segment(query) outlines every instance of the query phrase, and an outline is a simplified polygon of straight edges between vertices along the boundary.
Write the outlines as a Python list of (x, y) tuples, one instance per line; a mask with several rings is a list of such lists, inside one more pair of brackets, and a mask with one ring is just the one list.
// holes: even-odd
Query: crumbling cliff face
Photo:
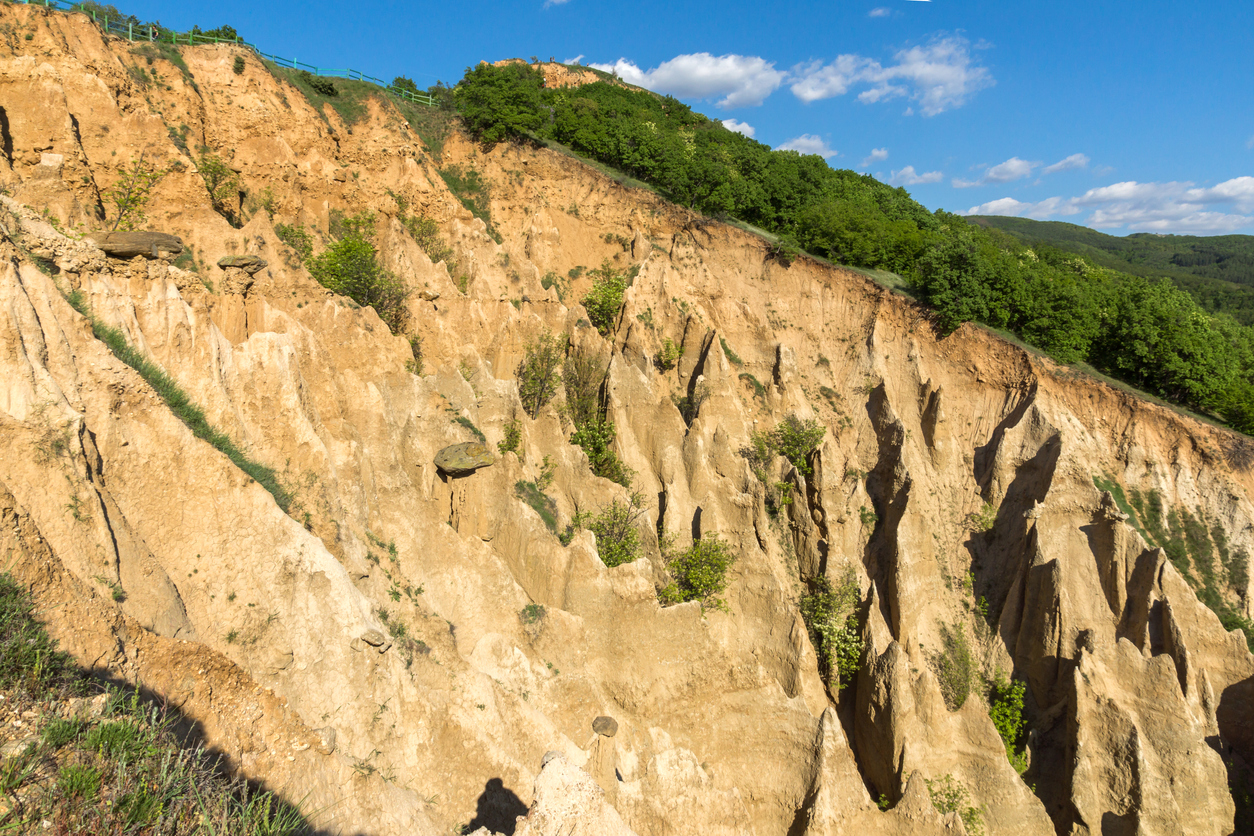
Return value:
[[(1171, 513), (1200, 527), (1215, 572), (1230, 584), (1254, 543), (1249, 441), (1075, 373), (970, 326), (940, 340), (917, 305), (858, 274), (805, 259), (784, 263), (754, 234), (708, 221), (548, 150), (501, 146), (487, 153), (454, 134), (435, 157), (388, 102), (372, 98), (351, 126), (266, 70), (250, 53), (238, 75), (231, 46), (180, 48), (186, 69), (101, 33), (84, 16), (0, 6), (0, 184), (0, 549), (8, 569), (32, 588), (55, 635), (84, 665), (176, 703), (231, 766), (295, 800), (329, 833), (434, 834), (468, 826), (494, 832), (688, 834), (984, 833), (1011, 834), (1234, 833), (1249, 813), (1234, 806), (1254, 756), (1254, 656), (1197, 597), (1201, 547), (1184, 569), (1163, 550)], [(625, 496), (625, 488), (592, 474), (559, 398), (531, 420), (521, 410), (514, 369), (545, 328), (606, 357), (605, 397), (620, 455), (650, 506), (641, 521), (645, 558), (607, 570), (588, 531), (563, 544), (515, 490), (548, 465), (559, 523)], [(378, 212), (380, 252), (407, 284), (414, 343), (314, 281), (274, 230), (277, 223), (326, 230), (333, 212)], [(111, 258), (81, 233), (101, 228), (102, 193), (140, 154), (167, 173), (147, 205), (148, 228), (181, 236), (191, 260)], [(104, 344), (70, 299), (168, 374), (242, 451), (276, 471), (295, 497), (288, 509), (191, 429)], [(684, 544), (715, 532), (735, 550), (725, 611), (658, 604), (662, 540)], [(861, 657), (853, 680), (825, 679), (799, 603), (817, 577), (857, 584)], [(827, 428), (807, 476), (780, 457), (759, 478), (741, 450), (790, 414)], [(1027, 767), (1011, 765), (979, 683), (1000, 673), (1026, 682)], [(579, 302), (591, 283), (585, 270), (603, 263), (636, 274), (611, 335), (599, 336)], [(520, 447), (464, 478), (439, 473), (434, 455), (479, 429), (493, 450), (514, 418), (521, 424)], [(243, 183), (238, 229), (216, 211), (196, 166), (201, 145), (228, 161)], [(437, 167), (477, 171), (490, 189), (491, 230), (450, 193)], [(436, 220), (453, 253), (435, 265), (400, 222), (406, 211)], [(956, 635), (968, 650), (971, 694), (957, 707), (952, 691)], [(230, 254), (265, 259), (257, 273), (214, 266)], [(1224, 599), (1249, 616), (1249, 574)], [(684, 350), (671, 370), (654, 362), (668, 339)], [(689, 425), (675, 402), (704, 397)]]

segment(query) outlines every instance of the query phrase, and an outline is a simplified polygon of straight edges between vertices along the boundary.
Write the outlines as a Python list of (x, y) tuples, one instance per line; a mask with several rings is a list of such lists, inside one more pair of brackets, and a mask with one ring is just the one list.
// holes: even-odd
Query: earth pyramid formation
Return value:
[[(1230, 834), (1248, 826), (1254, 742), (1254, 656), (1196, 595), (1208, 571), (1226, 605), (1249, 618), (1253, 451), (1249, 440), (1067, 369), (970, 325), (940, 339), (920, 306), (855, 272), (804, 258), (783, 264), (759, 236), (693, 214), (551, 150), (507, 145), (482, 150), (455, 130), (423, 140), (391, 100), (365, 95), (337, 111), (234, 45), (158, 48), (104, 35), (85, 15), (0, 5), (0, 55), (0, 549), (8, 571), (31, 589), (51, 631), (85, 668), (144, 688), (182, 710), (233, 769), (300, 803), (326, 833), (441, 834), (462, 828), (489, 833), (787, 834)], [(595, 391), (631, 488), (595, 475), (575, 432), (568, 387), (529, 415), (515, 373), (544, 333), (559, 335), (563, 356), (592, 358), (604, 381)], [(370, 211), (379, 259), (407, 290), (402, 328), (316, 282), (308, 269), (344, 221)], [(141, 230), (177, 237), (179, 244), (106, 252), (95, 238), (114, 217), (108, 189), (138, 160), (160, 170)], [(717, 536), (734, 557), (721, 600), (662, 605), (670, 556)], [(242, 457), (276, 474), (266, 485), (172, 412), (165, 397), (99, 338), (103, 327), (168, 376)], [(636, 491), (639, 558), (610, 568), (589, 521)], [(823, 427), (821, 442), (802, 460), (754, 455), (754, 441), (789, 423)], [(1025, 729), (1008, 747), (989, 713), (1000, 680), (1023, 683)], [(581, 301), (606, 272), (631, 277), (618, 314), (599, 332)], [(839, 667), (807, 607), (823, 589), (842, 594), (839, 620), (819, 624), (846, 640)], [(435, 465), (439, 451), (473, 441), (492, 463), (450, 473)], [(234, 175), (231, 193), (210, 195), (204, 174), (215, 160)], [(482, 204), (449, 189), (477, 172)], [(1185, 562), (1172, 550), (1178, 526), (1190, 531)]]

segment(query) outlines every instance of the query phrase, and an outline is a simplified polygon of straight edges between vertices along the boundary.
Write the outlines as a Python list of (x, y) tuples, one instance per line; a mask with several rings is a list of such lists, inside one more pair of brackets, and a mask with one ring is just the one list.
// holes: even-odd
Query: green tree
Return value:
[(541, 119), (543, 75), (525, 64), (515, 63), (496, 68), (486, 62), (467, 70), (464, 80), (454, 89), (454, 99), (467, 129), (482, 143), (489, 146), (507, 140), (517, 140), (538, 129), (542, 123)]

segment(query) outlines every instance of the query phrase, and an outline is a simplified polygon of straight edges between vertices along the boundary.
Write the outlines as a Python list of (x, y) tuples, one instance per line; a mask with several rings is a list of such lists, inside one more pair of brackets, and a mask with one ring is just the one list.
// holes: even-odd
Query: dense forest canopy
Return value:
[[(469, 69), (451, 97), (468, 130), (483, 143), (552, 140), (647, 183), (671, 200), (709, 215), (733, 217), (768, 231), (813, 254), (846, 265), (891, 271), (907, 279), (918, 298), (934, 307), (934, 322), (944, 334), (971, 320), (1012, 332), (1063, 362), (1081, 361), (1163, 398), (1220, 418), (1243, 432), (1254, 433), (1254, 332), (1225, 313), (1205, 310), (1192, 295), (1161, 276), (1143, 275), (1096, 257), (1082, 257), (1050, 243), (1027, 245), (1013, 234), (978, 226), (945, 211), (930, 212), (902, 190), (848, 170), (833, 170), (818, 156), (776, 150), (724, 127), (674, 99), (605, 80), (575, 88), (545, 89), (542, 73), (524, 63), (482, 65)], [(1207, 268), (1222, 262), (1201, 263), (1211, 251), (1200, 248), (1181, 254), (1178, 267)]]

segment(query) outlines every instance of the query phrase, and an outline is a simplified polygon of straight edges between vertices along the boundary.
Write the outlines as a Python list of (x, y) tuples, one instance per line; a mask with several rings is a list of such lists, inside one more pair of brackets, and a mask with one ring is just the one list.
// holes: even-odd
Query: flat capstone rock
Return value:
[(177, 256), (182, 253), (184, 246), (182, 240), (177, 236), (159, 232), (137, 231), (120, 231), (100, 234), (92, 238), (95, 244), (109, 256), (128, 260), (138, 256), (154, 259)]
[(434, 461), (437, 467), (446, 473), (454, 476), (468, 474), (480, 468), (492, 465), (496, 460), (485, 445), (479, 442), (465, 442), (446, 447), (438, 452)]
[(268, 262), (256, 256), (242, 255), (236, 256), (226, 256), (220, 259), (217, 264), (221, 269), (234, 268), (243, 270), (251, 276), (268, 266)]

